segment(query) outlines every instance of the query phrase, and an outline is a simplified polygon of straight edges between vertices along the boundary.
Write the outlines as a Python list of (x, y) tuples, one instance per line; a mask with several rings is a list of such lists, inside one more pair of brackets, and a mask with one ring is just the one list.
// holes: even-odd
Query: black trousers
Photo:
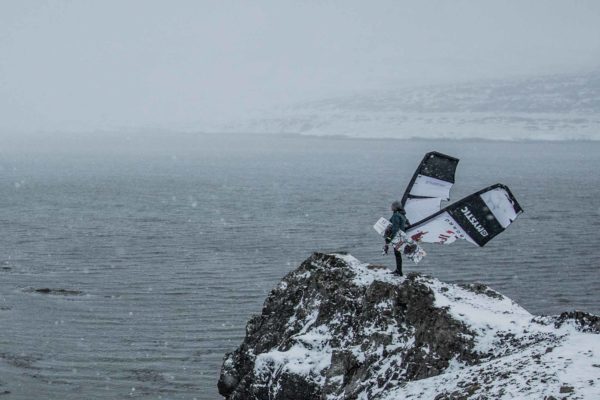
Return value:
[(402, 258), (401, 254), (398, 250), (394, 249), (394, 253), (396, 262), (396, 269), (395, 273), (402, 274)]

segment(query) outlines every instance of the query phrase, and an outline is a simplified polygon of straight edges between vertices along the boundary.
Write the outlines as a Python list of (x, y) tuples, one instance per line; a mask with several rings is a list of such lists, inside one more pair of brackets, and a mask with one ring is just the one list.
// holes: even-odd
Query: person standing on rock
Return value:
[[(394, 213), (390, 219), (391, 225), (386, 232), (384, 239), (385, 239), (384, 252), (387, 254), (389, 250), (389, 244), (399, 230), (405, 231), (408, 221), (406, 217), (406, 213), (402, 205), (399, 201), (394, 201), (391, 205), (391, 211)], [(396, 269), (394, 273), (402, 276), (402, 258), (401, 254), (398, 250), (394, 248), (394, 252), (396, 263)]]

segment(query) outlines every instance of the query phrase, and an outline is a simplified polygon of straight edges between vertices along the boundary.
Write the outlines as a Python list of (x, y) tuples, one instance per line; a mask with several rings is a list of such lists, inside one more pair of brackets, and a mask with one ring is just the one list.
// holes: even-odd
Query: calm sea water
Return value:
[[(482, 249), (466, 243), (428, 247), (429, 255), (417, 266), (406, 263), (405, 270), (421, 271), (451, 282), (482, 281), (509, 296), (534, 314), (554, 314), (577, 308), (600, 314), (600, 202), (600, 143), (512, 143), (461, 141), (406, 141), (256, 136), (180, 135), (165, 142), (148, 136), (83, 143), (44, 143), (29, 147), (17, 146), (0, 148), (0, 393), (8, 399), (112, 399), (129, 397), (151, 399), (218, 399), (216, 383), (223, 354), (236, 348), (243, 338), (245, 324), (251, 314), (259, 312), (265, 296), (280, 278), (315, 251), (347, 251), (363, 261), (393, 265), (393, 257), (380, 256), (381, 241), (371, 227), (380, 216), (388, 216), (389, 202), (399, 198), (425, 151), (437, 150), (460, 158), (453, 198), (457, 199), (497, 181), (508, 185), (526, 211), (516, 223)], [(62, 289), (81, 293), (37, 293), (40, 288)]]

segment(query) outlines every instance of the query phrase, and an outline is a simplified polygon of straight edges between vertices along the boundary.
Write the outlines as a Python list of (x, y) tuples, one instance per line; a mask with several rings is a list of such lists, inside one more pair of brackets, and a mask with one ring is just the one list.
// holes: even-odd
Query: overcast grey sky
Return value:
[(426, 83), (578, 71), (600, 66), (600, 1), (265, 1), (18, 1), (0, 1), (0, 132), (113, 129), (143, 127), (202, 128), (203, 121), (240, 116), (253, 109), (363, 90)]

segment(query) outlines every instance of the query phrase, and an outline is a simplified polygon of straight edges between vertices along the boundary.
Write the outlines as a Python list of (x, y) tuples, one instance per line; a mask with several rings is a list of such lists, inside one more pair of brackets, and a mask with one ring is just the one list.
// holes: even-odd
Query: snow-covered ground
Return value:
[[(469, 329), (475, 333), (475, 351), (492, 356), (489, 360), (477, 365), (471, 366), (456, 361), (441, 375), (425, 379), (407, 382), (390, 390), (381, 396), (381, 400), (391, 400), (408, 398), (433, 399), (441, 393), (468, 393), (473, 399), (480, 395), (484, 398), (505, 399), (545, 399), (551, 396), (561, 398), (567, 395), (569, 399), (600, 399), (600, 333), (582, 332), (573, 320), (558, 326), (554, 317), (535, 317), (510, 299), (486, 287), (480, 293), (456, 285), (444, 283), (434, 278), (424, 278), (422, 282), (434, 291), (436, 307), (446, 308), (454, 318), (466, 324)], [(382, 270), (371, 270), (355, 258), (348, 255), (339, 255), (356, 270), (356, 283), (369, 284), (376, 280), (402, 280)]]
[(455, 362), (441, 375), (423, 380), (407, 382), (406, 386), (395, 388), (381, 399), (415, 398), (430, 399), (442, 392), (449, 393), (467, 391), (474, 399), (479, 395), (496, 399), (544, 399), (550, 396), (561, 398), (568, 394), (568, 399), (600, 399), (600, 337), (598, 333), (582, 332), (572, 320), (557, 328), (555, 317), (535, 317), (506, 297), (484, 295), (432, 279), (428, 285), (435, 292), (436, 306), (447, 307), (450, 313), (476, 333), (476, 351), (493, 356), (490, 360), (474, 366), (470, 366)]

